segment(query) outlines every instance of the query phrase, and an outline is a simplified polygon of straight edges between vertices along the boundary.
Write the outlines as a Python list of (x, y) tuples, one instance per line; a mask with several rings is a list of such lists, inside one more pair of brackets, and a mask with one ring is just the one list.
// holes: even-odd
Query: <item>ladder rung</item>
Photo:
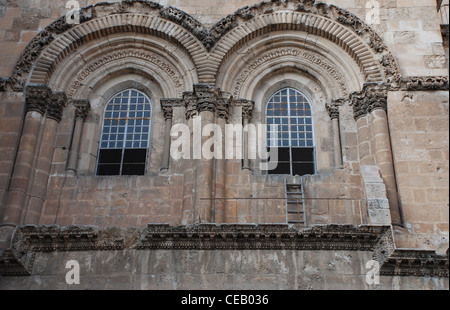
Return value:
[(304, 211), (296, 211), (298, 210), (294, 211), (289, 211), (288, 209), (288, 214), (302, 214), (306, 212)]
[(299, 195), (303, 195), (303, 193), (299, 192), (286, 192), (286, 194), (292, 194)]
[(303, 201), (287, 201), (288, 204), (303, 204)]

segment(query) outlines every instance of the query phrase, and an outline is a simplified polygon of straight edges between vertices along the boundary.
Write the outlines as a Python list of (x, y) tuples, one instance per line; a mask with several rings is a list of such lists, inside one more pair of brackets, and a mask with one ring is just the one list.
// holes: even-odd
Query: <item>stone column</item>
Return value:
[[(195, 214), (194, 223), (212, 223), (212, 210), (214, 194), (213, 191), (216, 189), (213, 187), (214, 177), (214, 159), (205, 158), (201, 153), (201, 159), (195, 159), (195, 178), (196, 182), (195, 189)], [(218, 99), (217, 90), (205, 84), (198, 84), (194, 86), (194, 92), (197, 99), (197, 108), (198, 114), (201, 118), (201, 132), (205, 126), (211, 124), (215, 124), (215, 117)], [(212, 138), (208, 136), (204, 137), (201, 133), (196, 133), (201, 136), (201, 145), (196, 145), (196, 142), (194, 138), (193, 150), (202, 149), (206, 142)]]
[(39, 224), (40, 219), (43, 206), (46, 197), (47, 189), (53, 158), (54, 148), (58, 127), (62, 117), (63, 110), (66, 105), (67, 99), (65, 93), (55, 93), (51, 94), (46, 116), (45, 121), (36, 168), (31, 186), (31, 193), (27, 211), (24, 222), (26, 224)]
[(340, 130), (339, 117), (340, 115), (339, 110), (339, 106), (334, 102), (331, 104), (327, 105), (327, 109), (329, 113), (332, 123), (334, 147), (334, 153), (335, 165), (337, 169), (343, 168), (342, 149), (340, 134)]
[(171, 136), (171, 132), (173, 116), (173, 105), (170, 100), (161, 99), (161, 105), (163, 110), (165, 121), (165, 136), (163, 154), (161, 171), (167, 171), (169, 170), (170, 162), (170, 158)]
[[(382, 178), (385, 184), (391, 213), (392, 224), (396, 226), (402, 226), (402, 217), (399, 204), (396, 180), (394, 170), (394, 166), (387, 116), (387, 89), (385, 85), (372, 83), (365, 85), (362, 92), (352, 96), (355, 118), (357, 122), (360, 150), (361, 164), (369, 166), (375, 164), (379, 167)], [(370, 149), (370, 145), (373, 145), (373, 150)]]
[(228, 121), (229, 115), (230, 101), (230, 97), (219, 99), (218, 103), (216, 116), (217, 124), (220, 128), (223, 134), (222, 147), (221, 158), (217, 158), (215, 161), (215, 196), (213, 212), (214, 216), (213, 222), (220, 224), (225, 222), (226, 188), (226, 170), (225, 147), (225, 139), (226, 125)]
[[(194, 217), (194, 210), (195, 184), (194, 161), (192, 158), (192, 144), (189, 157), (184, 159), (184, 169), (183, 192), (182, 219), (182, 225), (186, 225), (193, 224), (195, 220)], [(192, 143), (193, 139), (193, 117), (197, 115), (197, 101), (195, 95), (192, 93), (188, 92), (183, 95), (183, 102), (185, 106), (186, 110), (186, 118), (190, 132), (189, 142)]]
[(3, 210), (0, 220), (0, 227), (10, 227), (12, 232), (14, 227), (21, 224), (21, 219), (25, 206), (26, 198), (28, 194), (30, 177), (33, 167), (33, 163), (38, 143), (43, 117), (45, 115), (51, 91), (47, 85), (33, 85), (26, 88), (26, 114), (15, 164), (11, 179), (7, 201)]
[(70, 152), (68, 164), (66, 170), (68, 174), (72, 175), (76, 175), (77, 171), (78, 160), (81, 140), (82, 134), (83, 124), (90, 110), (90, 104), (88, 100), (73, 100), (72, 103), (75, 107), (75, 122)]
[(368, 111), (373, 119), (371, 119), (372, 125), (372, 137), (375, 147), (374, 154), (376, 165), (380, 168), (381, 174), (386, 186), (387, 195), (391, 211), (392, 224), (396, 226), (403, 227), (403, 222), (398, 197), (397, 184), (394, 169), (394, 164), (387, 115), (387, 91), (383, 89), (381, 90), (377, 88), (368, 88), (367, 95), (369, 99)]
[[(253, 115), (254, 105), (255, 104), (251, 101), (245, 100), (241, 100), (242, 108), (243, 123), (244, 129), (248, 126)], [(243, 170), (250, 171), (251, 171), (250, 167), (249, 156), (249, 132), (244, 130), (243, 137), (243, 149), (244, 153), (243, 160)]]

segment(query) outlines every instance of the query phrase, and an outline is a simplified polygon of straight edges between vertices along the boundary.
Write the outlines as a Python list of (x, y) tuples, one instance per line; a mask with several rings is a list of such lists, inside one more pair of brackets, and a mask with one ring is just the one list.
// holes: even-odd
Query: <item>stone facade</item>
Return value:
[[(98, 1), (80, 0), (79, 23), (67, 23), (65, 0), (16, 1), (0, 0), (0, 227), (0, 288), (65, 288), (63, 262), (77, 257), (82, 265), (89, 260), (87, 279), (80, 288), (161, 289), (206, 288), (229, 289), (325, 289), (329, 288), (384, 289), (448, 289), (449, 195), (448, 64), (445, 53), (449, 41), (436, 18), (436, 1), (379, 1), (378, 21), (371, 24), (372, 1), (230, 1)], [(195, 131), (199, 125), (214, 124), (224, 132), (227, 126), (266, 125), (266, 105), (274, 93), (285, 88), (297, 89), (311, 102), (315, 173), (302, 176), (271, 175), (263, 169), (264, 160), (254, 158), (247, 142), (252, 139), (251, 132), (233, 136), (232, 142), (243, 141), (242, 158), (196, 158)], [(98, 176), (96, 172), (106, 105), (114, 95), (130, 88), (147, 95), (152, 104), (151, 135), (144, 176)], [(301, 184), (304, 223), (289, 226), (288, 184)], [(189, 157), (180, 158), (169, 156), (177, 137), (170, 134), (177, 124), (189, 129)], [(372, 287), (365, 282), (366, 263), (373, 258), (381, 265), (382, 284)], [(214, 151), (226, 155), (226, 140), (214, 144)], [(201, 146), (208, 142), (210, 137), (200, 135)], [(108, 273), (110, 283), (100, 285)], [(115, 263), (101, 267), (105, 259)]]

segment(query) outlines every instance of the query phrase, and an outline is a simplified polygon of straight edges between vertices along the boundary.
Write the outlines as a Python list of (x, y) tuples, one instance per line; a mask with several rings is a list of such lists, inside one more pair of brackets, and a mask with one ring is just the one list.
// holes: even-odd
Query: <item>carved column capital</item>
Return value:
[(331, 103), (327, 103), (326, 106), (327, 111), (331, 119), (339, 119), (340, 114), (339, 109), (339, 107), (343, 105), (345, 101), (344, 99), (335, 99), (337, 100), (332, 100)]
[(220, 94), (220, 90), (212, 87), (207, 84), (195, 84), (194, 87), (194, 93), (197, 99), (197, 109), (199, 113), (206, 111), (212, 112), (216, 112), (217, 102), (219, 98)]
[(52, 93), (50, 96), (50, 101), (47, 110), (47, 117), (54, 120), (58, 122), (60, 122), (62, 118), (63, 110), (67, 103), (67, 97), (65, 93), (61, 92), (55, 92), (57, 93)]
[(221, 98), (219, 99), (218, 100), (216, 113), (217, 117), (223, 119), (228, 120), (229, 116), (230, 108), (232, 100), (232, 95), (228, 93), (221, 93)]
[(183, 99), (161, 99), (160, 101), (162, 110), (164, 115), (165, 120), (172, 120), (173, 118), (173, 108), (176, 107), (180, 107), (184, 103)]
[(41, 113), (39, 114), (45, 115), (49, 101), (51, 93), (51, 89), (47, 85), (43, 84), (37, 85), (31, 85), (27, 86), (26, 91), (26, 111), (28, 112), (33, 111)]
[(350, 100), (353, 107), (355, 121), (365, 116), (373, 111), (381, 109), (387, 112), (387, 85), (385, 84), (369, 83), (371, 84), (365, 84), (363, 90), (360, 92), (355, 92), (350, 95)]
[(188, 120), (192, 118), (196, 115), (198, 115), (197, 104), (197, 99), (193, 92), (187, 92), (183, 94), (183, 99), (186, 110), (186, 119)]
[(82, 118), (84, 121), (88, 115), (91, 108), (91, 106), (89, 100), (85, 99), (81, 99), (83, 100), (72, 100), (72, 105), (76, 108), (75, 113), (75, 117), (78, 118)]
[(190, 120), (189, 119), (198, 114), (202, 112), (207, 111), (215, 113), (218, 118), (223, 118), (228, 119), (229, 115), (229, 108), (232, 98), (231, 94), (223, 92), (218, 88), (213, 87), (208, 84), (194, 84), (194, 92), (185, 92), (182, 99), (186, 108), (186, 119)]
[(250, 120), (253, 116), (254, 109), (255, 105), (254, 101), (249, 100), (245, 99), (237, 99), (234, 103), (235, 105), (243, 107), (242, 108), (242, 115), (243, 119), (245, 119)]

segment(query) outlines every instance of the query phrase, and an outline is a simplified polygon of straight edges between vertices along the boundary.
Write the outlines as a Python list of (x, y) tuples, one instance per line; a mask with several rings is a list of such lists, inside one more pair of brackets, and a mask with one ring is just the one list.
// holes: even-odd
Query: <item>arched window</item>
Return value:
[(116, 175), (145, 175), (147, 157), (150, 144), (150, 138), (152, 107), (149, 98), (141, 92), (133, 89), (129, 89), (117, 94), (110, 100), (105, 109), (104, 118), (100, 142), (97, 170), (97, 175), (107, 176)]
[(278, 167), (274, 170), (269, 171), (269, 174), (304, 175), (315, 173), (315, 154), (312, 115), (311, 106), (308, 100), (303, 94), (296, 90), (291, 88), (286, 88), (275, 93), (268, 101), (266, 109), (266, 123), (268, 127), (268, 148), (278, 148)]

